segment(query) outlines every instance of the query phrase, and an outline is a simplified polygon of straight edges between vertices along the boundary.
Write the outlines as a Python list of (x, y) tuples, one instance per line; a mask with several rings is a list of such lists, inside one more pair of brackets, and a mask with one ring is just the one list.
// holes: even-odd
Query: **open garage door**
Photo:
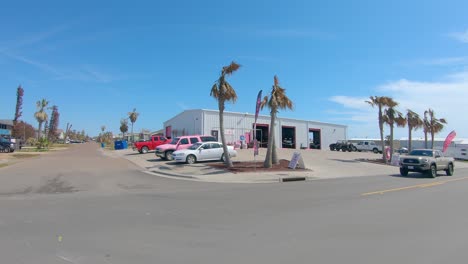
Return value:
[(295, 127), (287, 126), (282, 126), (282, 135), (281, 140), (282, 144), (282, 148), (290, 148), (295, 149), (296, 147), (296, 129)]
[(309, 148), (312, 149), (321, 149), (321, 130), (319, 129), (309, 129)]

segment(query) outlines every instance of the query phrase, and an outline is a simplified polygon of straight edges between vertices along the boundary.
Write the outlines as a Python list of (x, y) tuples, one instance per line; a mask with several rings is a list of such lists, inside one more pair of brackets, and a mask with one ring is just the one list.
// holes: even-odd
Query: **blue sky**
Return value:
[[(438, 117), (445, 117), (449, 122), (440, 138), (455, 129), (459, 137), (468, 137), (468, 123), (460, 111), (467, 109), (468, 87), (468, 2), (463, 1), (188, 1), (11, 1), (3, 3), (0, 12), (0, 84), (2, 95), (0, 118), (13, 118), (17, 85), (21, 84), (25, 89), (23, 119), (36, 125), (33, 117), (36, 101), (44, 97), (59, 108), (62, 128), (69, 122), (78, 130), (84, 129), (91, 135), (99, 134), (101, 124), (114, 132), (119, 132), (119, 120), (135, 107), (140, 114), (134, 131), (162, 129), (163, 122), (184, 110), (196, 108), (217, 109), (217, 102), (208, 95), (222, 67), (234, 60), (243, 67), (229, 79), (239, 96), (238, 103), (227, 105), (227, 111), (254, 112), (256, 95), (260, 89), (270, 91), (275, 73), (295, 105), (294, 111), (281, 111), (278, 116), (345, 124), (349, 126), (349, 137), (378, 137), (377, 111), (363, 102), (371, 95), (391, 96), (400, 103), (400, 112), (410, 108), (421, 114), (429, 107), (434, 109)], [(407, 136), (406, 129), (396, 129), (396, 137)], [(419, 130), (415, 136), (423, 136)]]

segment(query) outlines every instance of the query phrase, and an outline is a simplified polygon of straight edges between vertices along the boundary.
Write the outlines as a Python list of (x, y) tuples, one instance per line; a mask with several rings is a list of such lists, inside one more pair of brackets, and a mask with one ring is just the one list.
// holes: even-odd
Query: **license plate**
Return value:
[(414, 169), (414, 166), (408, 166), (408, 169)]

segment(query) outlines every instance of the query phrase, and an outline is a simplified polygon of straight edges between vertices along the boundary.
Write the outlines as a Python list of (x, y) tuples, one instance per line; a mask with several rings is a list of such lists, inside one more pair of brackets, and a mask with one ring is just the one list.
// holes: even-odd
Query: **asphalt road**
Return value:
[(84, 144), (68, 150), (0, 169), (0, 263), (113, 263), (312, 263), (464, 263), (468, 258), (468, 170), (456, 170), (455, 177), (442, 176), (436, 179), (424, 178), (417, 174), (399, 178), (396, 168), (394, 175), (269, 184), (218, 184), (166, 179), (143, 173), (127, 161), (103, 156), (94, 144)]

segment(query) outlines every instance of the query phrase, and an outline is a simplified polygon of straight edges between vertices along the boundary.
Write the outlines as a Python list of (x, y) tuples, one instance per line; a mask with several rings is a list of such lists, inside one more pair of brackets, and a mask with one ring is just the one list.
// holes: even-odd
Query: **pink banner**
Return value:
[(443, 148), (443, 152), (446, 152), (447, 148), (448, 148), (452, 141), (456, 136), (456, 133), (453, 129), (453, 131), (449, 133), (445, 140)]
[(262, 95), (262, 90), (260, 90), (257, 97), (256, 105), (255, 120), (255, 122), (256, 124), (257, 120), (259, 114), (261, 103), (262, 97), (261, 99)]

